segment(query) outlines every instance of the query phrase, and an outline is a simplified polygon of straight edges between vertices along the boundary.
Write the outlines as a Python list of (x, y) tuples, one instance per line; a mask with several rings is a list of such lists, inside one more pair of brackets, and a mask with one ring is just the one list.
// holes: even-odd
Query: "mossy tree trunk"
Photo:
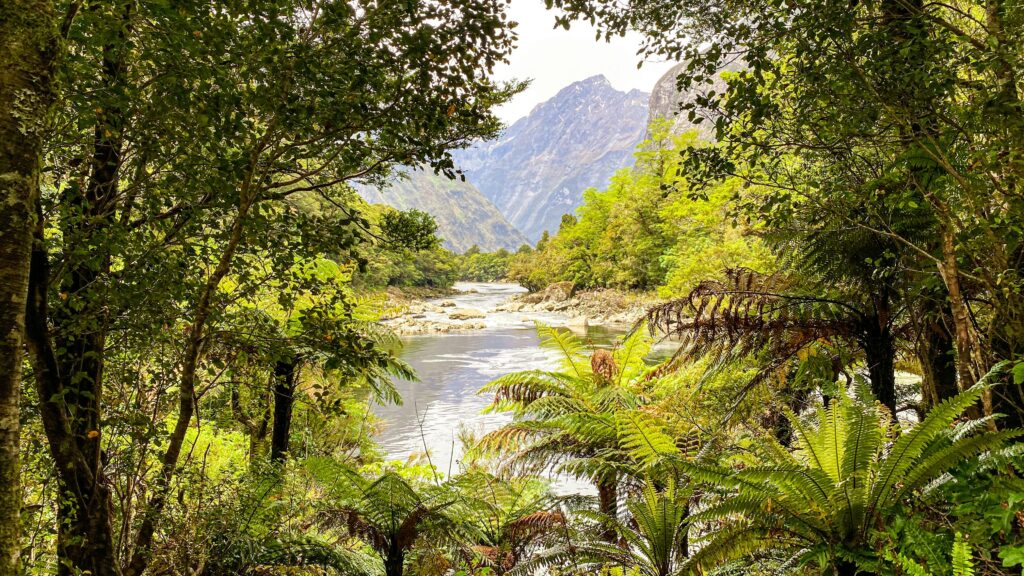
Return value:
[(19, 416), (24, 334), (33, 234), (36, 225), (42, 151), (42, 136), (52, 98), (51, 83), (52, 64), (56, 51), (57, 29), (51, 3), (38, 0), (3, 0), (0, 4), (0, 303), (0, 470), (0, 576), (14, 575), (19, 571), (21, 490), (19, 468)]

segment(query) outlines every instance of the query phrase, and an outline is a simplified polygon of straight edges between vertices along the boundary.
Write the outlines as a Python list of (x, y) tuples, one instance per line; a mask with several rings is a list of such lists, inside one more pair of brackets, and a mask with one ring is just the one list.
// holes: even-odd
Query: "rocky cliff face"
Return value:
[[(693, 103), (698, 95), (707, 93), (712, 90), (719, 94), (724, 93), (727, 87), (721, 76), (721, 72), (717, 75), (713, 83), (699, 86), (691, 86), (687, 91), (680, 91), (677, 87), (677, 77), (686, 69), (687, 63), (683, 62), (673, 67), (661, 77), (651, 91), (649, 103), (650, 119), (666, 118), (672, 122), (671, 132), (678, 134), (691, 130), (697, 130), (701, 138), (707, 140), (713, 140), (714, 126), (709, 117), (700, 123), (691, 122), (686, 111), (680, 112), (681, 105)], [(722, 72), (734, 72), (742, 69), (742, 65), (738, 63), (730, 63), (723, 68)]]
[(456, 252), (464, 252), (476, 244), (484, 251), (493, 251), (502, 248), (514, 250), (528, 241), (514, 226), (509, 224), (499, 211), (478, 189), (468, 182), (452, 180), (428, 170), (412, 170), (407, 172), (408, 178), (395, 179), (388, 187), (381, 189), (359, 186), (356, 191), (368, 202), (389, 205), (400, 210), (417, 209), (433, 215), (438, 223), (439, 234), (444, 240), (445, 246)]
[(612, 87), (604, 76), (596, 76), (567, 86), (551, 99), (539, 105), (526, 117), (516, 122), (496, 139), (456, 153), (456, 162), (466, 172), (467, 178), (491, 200), (508, 220), (532, 241), (538, 240), (544, 230), (556, 231), (563, 214), (573, 212), (581, 202), (583, 191), (590, 187), (603, 188), (616, 170), (633, 164), (633, 150), (644, 138), (648, 117), (648, 94), (640, 91), (621, 92)]

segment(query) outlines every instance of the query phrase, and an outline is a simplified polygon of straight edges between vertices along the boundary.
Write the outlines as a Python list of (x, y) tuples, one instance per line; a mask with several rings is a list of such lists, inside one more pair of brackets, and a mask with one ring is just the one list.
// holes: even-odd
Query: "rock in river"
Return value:
[(448, 317), (453, 320), (466, 320), (483, 318), (487, 317), (485, 313), (479, 310), (473, 309), (462, 309), (450, 313)]

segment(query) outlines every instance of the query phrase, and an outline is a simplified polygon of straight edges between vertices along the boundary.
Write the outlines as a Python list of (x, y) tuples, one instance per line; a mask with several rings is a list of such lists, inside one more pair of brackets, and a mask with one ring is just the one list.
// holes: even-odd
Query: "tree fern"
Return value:
[(460, 526), (449, 516), (450, 510), (459, 500), (446, 486), (417, 489), (395, 472), (387, 471), (376, 479), (365, 478), (354, 470), (330, 458), (314, 458), (305, 461), (305, 468), (322, 493), (320, 516), (345, 528), (349, 534), (366, 542), (380, 555), (387, 576), (401, 576), (404, 568), (405, 557), (421, 534), (432, 531), (440, 536)]
[[(848, 565), (846, 559), (872, 554), (866, 540), (870, 530), (883, 526), (896, 506), (968, 458), (991, 453), (1021, 434), (1017, 431), (990, 432), (986, 427), (967, 422), (955, 427), (951, 424), (981, 397), (984, 383), (937, 406), (924, 420), (904, 432), (889, 445), (884, 442), (889, 418), (875, 403), (840, 395), (828, 408), (819, 410), (812, 421), (790, 416), (797, 438), (796, 451), (760, 450), (766, 463), (732, 472), (722, 469), (692, 464), (685, 465), (688, 473), (696, 480), (716, 487), (724, 497), (720, 502), (709, 502), (692, 516), (691, 521), (713, 529), (690, 564), (707, 568), (712, 558), (718, 561), (785, 545), (809, 558), (820, 557), (835, 567)], [(761, 535), (762, 540), (748, 539), (749, 535)]]
[(505, 470), (534, 473), (554, 471), (594, 481), (602, 490), (614, 490), (619, 475), (626, 472), (640, 478), (645, 470), (678, 451), (674, 443), (651, 418), (640, 411), (644, 399), (642, 393), (650, 370), (645, 359), (650, 349), (651, 337), (641, 332), (634, 332), (617, 345), (613, 352), (585, 346), (572, 334), (541, 325), (538, 330), (545, 347), (559, 351), (563, 362), (559, 371), (524, 371), (503, 376), (486, 385), (480, 392), (494, 395), (490, 410), (511, 412), (516, 420), (482, 437), (473, 450), (494, 455)]

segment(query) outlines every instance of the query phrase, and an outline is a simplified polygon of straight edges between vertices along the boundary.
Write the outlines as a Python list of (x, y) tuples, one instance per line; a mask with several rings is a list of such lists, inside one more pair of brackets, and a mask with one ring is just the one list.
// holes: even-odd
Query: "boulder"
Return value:
[(448, 317), (453, 320), (466, 320), (483, 318), (487, 317), (485, 313), (479, 310), (473, 309), (464, 309), (451, 312)]
[(566, 324), (568, 328), (572, 328), (585, 329), (589, 327), (589, 319), (585, 316), (576, 316), (569, 319)]
[(549, 285), (543, 292), (544, 296), (544, 300), (560, 302), (570, 299), (575, 294), (575, 287), (573, 283), (567, 281), (565, 282), (560, 282)]
[(447, 300), (440, 302), (438, 306), (442, 308), (453, 307), (457, 306), (455, 302), (451, 300)]

